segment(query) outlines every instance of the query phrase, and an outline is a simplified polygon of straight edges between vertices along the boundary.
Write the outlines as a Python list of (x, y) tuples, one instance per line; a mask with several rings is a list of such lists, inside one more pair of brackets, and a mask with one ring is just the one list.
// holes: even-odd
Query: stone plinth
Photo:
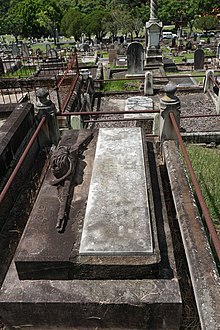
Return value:
[(149, 110), (149, 113), (128, 113), (124, 115), (124, 118), (143, 119), (154, 119), (155, 115), (155, 113), (150, 113), (151, 110), (154, 110), (154, 106), (153, 101), (151, 98), (143, 96), (134, 96), (136, 97), (131, 97), (126, 100), (125, 107), (125, 111), (137, 111), (137, 112), (141, 110)]
[(166, 324), (166, 329), (178, 330), (181, 316), (181, 298), (177, 280), (116, 280), (107, 280), (102, 281), (86, 280), (57, 281), (51, 280), (30, 280), (20, 281), (13, 262), (0, 292), (0, 312), (2, 322), (7, 326), (14, 326), (22, 328), (25, 324), (32, 328), (40, 330), (53, 329), (59, 327), (63, 329), (92, 329), (96, 328), (109, 329), (150, 329), (154, 330), (163, 329), (164, 324)]
[(147, 194), (143, 144), (141, 130), (140, 128), (115, 128), (111, 129), (100, 129), (96, 150), (95, 159), (88, 200), (79, 254), (82, 255), (138, 255), (142, 254), (153, 253), (153, 248), (151, 230), (151, 223), (148, 198)]
[[(96, 149), (100, 152), (97, 142), (98, 131), (93, 131), (93, 138), (78, 156), (82, 158), (76, 170), (73, 182), (73, 194), (69, 201), (69, 214), (67, 224), (63, 233), (56, 231), (57, 212), (59, 208), (60, 198), (57, 194), (55, 186), (49, 188), (51, 174), (49, 170), (43, 183), (36, 202), (18, 247), (16, 255), (9, 268), (0, 292), (0, 313), (3, 323), (8, 327), (23, 327), (27, 325), (39, 330), (60, 328), (65, 329), (91, 329), (95, 328), (110, 329), (164, 329), (179, 329), (181, 314), (181, 298), (173, 253), (172, 241), (167, 218), (159, 167), (152, 140), (146, 140), (144, 144), (146, 148), (143, 154), (145, 166), (146, 187), (152, 232), (153, 253), (143, 253), (139, 255), (80, 255), (79, 253), (89, 191)], [(64, 133), (59, 144), (68, 145), (76, 144), (76, 132), (72, 130)], [(125, 144), (127, 151), (135, 154), (135, 158), (139, 158), (142, 151), (132, 144), (134, 150), (130, 150)], [(128, 156), (129, 163), (127, 176), (128, 182), (131, 176), (130, 171), (134, 164)], [(131, 210), (140, 203), (138, 194), (131, 204)], [(114, 143), (115, 148), (120, 144), (121, 136), (116, 136)], [(114, 203), (114, 211), (117, 207), (119, 193)], [(134, 166), (138, 182), (139, 170)], [(101, 205), (98, 200), (97, 209), (101, 210)], [(132, 233), (136, 236), (136, 227)], [(108, 207), (108, 199), (104, 205)], [(130, 192), (124, 197), (129, 198)], [(131, 141), (135, 137), (131, 135)]]

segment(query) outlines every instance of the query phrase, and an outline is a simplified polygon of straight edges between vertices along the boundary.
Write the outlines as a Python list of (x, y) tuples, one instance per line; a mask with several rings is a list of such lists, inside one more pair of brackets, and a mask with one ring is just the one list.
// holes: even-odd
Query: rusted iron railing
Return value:
[[(57, 92), (59, 110), (62, 114), (64, 112), (69, 102), (79, 77), (79, 69), (78, 65), (77, 54), (74, 54), (69, 63), (66, 70), (61, 78), (58, 82), (55, 88)], [(69, 72), (70, 73), (70, 69), (74, 71), (71, 76), (70, 74), (69, 76), (71, 79), (71, 83), (68, 89), (66, 85), (67, 84), (63, 84), (68, 77)], [(63, 101), (60, 100), (60, 94), (66, 94)], [(65, 87), (65, 91), (61, 91), (61, 88)], [(67, 89), (67, 94), (66, 92)]]
[(217, 235), (214, 225), (202, 194), (199, 184), (192, 166), (183, 141), (177, 124), (174, 116), (172, 112), (171, 112), (169, 116), (173, 126), (180, 146), (182, 151), (183, 156), (185, 160), (186, 164), (188, 170), (198, 199), (208, 230), (211, 240), (219, 260), (220, 260), (220, 241)]
[[(97, 111), (91, 112), (93, 111), (87, 112), (66, 112), (62, 114), (62, 116), (82, 115), (90, 115), (99, 116), (106, 115), (123, 114), (131, 114), (148, 113), (148, 114), (155, 113), (160, 113), (160, 110), (135, 110), (131, 111), (112, 111), (114, 112), (108, 111), (102, 111), (104, 112)], [(60, 116), (61, 114), (60, 113), (56, 113), (56, 116)]]
[(46, 117), (42, 117), (33, 135), (27, 145), (23, 153), (14, 169), (9, 178), (3, 189), (0, 194), (0, 204), (1, 204), (12, 183), (16, 176), (30, 150), (40, 131), (46, 120)]
[(77, 73), (78, 73), (79, 69), (78, 68), (78, 63), (77, 56), (78, 55), (74, 54), (69, 63), (63, 75), (58, 82), (56, 87), (58, 90), (66, 77), (70, 70), (70, 69), (75, 68)]

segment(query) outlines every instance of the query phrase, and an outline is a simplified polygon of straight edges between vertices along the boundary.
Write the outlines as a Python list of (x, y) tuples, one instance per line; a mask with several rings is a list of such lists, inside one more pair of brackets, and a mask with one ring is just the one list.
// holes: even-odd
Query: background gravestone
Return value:
[(48, 55), (47, 53), (48, 58), (52, 59), (56, 59), (58, 57), (57, 52), (55, 49), (50, 49), (50, 51), (48, 51)]
[(47, 57), (49, 57), (49, 53), (51, 49), (51, 45), (50, 44), (46, 44), (46, 53)]
[(4, 74), (4, 67), (1, 57), (0, 60), (0, 75)]
[(16, 57), (20, 55), (20, 51), (16, 43), (13, 43), (12, 46), (12, 54), (15, 58)]
[(117, 50), (113, 49), (109, 49), (109, 63), (114, 63), (117, 59)]
[(128, 70), (128, 74), (136, 74), (143, 73), (144, 69), (144, 51), (143, 47), (140, 43), (136, 42), (134, 42), (130, 44), (127, 51), (127, 60)]
[(195, 51), (194, 56), (194, 70), (199, 70), (204, 68), (204, 52), (201, 48), (201, 46), (199, 46), (199, 48)]
[(27, 44), (22, 44), (21, 48), (21, 52), (23, 57), (29, 57), (29, 50)]
[(220, 59), (220, 44), (219, 42), (217, 49), (217, 58)]
[(117, 52), (118, 53), (120, 49), (120, 46), (117, 40), (116, 42), (115, 40), (114, 44), (114, 48)]

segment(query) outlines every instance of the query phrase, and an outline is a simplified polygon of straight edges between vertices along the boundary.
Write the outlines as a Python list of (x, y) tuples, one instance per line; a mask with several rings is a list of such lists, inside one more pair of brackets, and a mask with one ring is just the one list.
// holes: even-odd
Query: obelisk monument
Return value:
[(160, 48), (160, 41), (162, 26), (162, 22), (160, 22), (157, 16), (157, 10), (158, 12), (157, 4), (157, 0), (151, 0), (150, 14), (150, 18), (148, 22), (146, 22), (146, 66), (151, 66), (155, 67), (163, 65), (162, 64), (162, 54)]

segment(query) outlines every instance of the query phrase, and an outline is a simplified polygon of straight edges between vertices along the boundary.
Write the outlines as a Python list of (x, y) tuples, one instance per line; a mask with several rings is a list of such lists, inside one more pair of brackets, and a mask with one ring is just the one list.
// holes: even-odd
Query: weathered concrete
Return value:
[(158, 330), (163, 328), (175, 330), (179, 328), (179, 322), (181, 315), (181, 299), (177, 280), (109, 280), (105, 281), (89, 280), (56, 281), (50, 280), (40, 280), (34, 281), (30, 280), (20, 281), (18, 278), (14, 263), (12, 263), (0, 293), (0, 313), (2, 320), (6, 326), (18, 326), (29, 325), (40, 329), (61, 327), (63, 329), (68, 328), (75, 329), (79, 328), (86, 329), (101, 328), (116, 329), (120, 328), (125, 329), (147, 329)]
[(143, 119), (154, 119), (154, 118), (156, 114), (155, 113), (151, 113), (151, 110), (154, 110), (154, 106), (153, 101), (151, 98), (144, 96), (135, 96), (127, 99), (125, 105), (125, 111), (132, 111), (149, 110), (149, 113), (136, 113), (138, 114), (132, 113), (130, 114), (128, 113), (124, 115), (124, 118)]
[[(70, 196), (70, 204), (68, 209), (66, 228), (63, 233), (57, 233), (56, 226), (56, 221), (60, 203), (60, 190), (50, 184), (51, 180), (51, 172), (49, 171), (46, 178), (32, 212), (18, 248), (15, 259), (18, 272), (21, 279), (42, 279), (46, 278), (55, 279), (88, 278), (124, 278), (124, 273), (128, 277), (142, 278), (144, 273), (146, 277), (158, 276), (160, 257), (160, 253), (158, 245), (157, 230), (155, 221), (154, 208), (151, 195), (151, 181), (148, 167), (146, 165), (146, 182), (149, 195), (151, 199), (150, 205), (153, 234), (154, 253), (144, 257), (135, 257), (123, 256), (98, 258), (78, 257), (81, 239), (81, 229), (84, 220), (89, 188), (93, 166), (96, 145), (97, 135), (94, 130), (94, 137), (87, 149), (79, 159), (75, 175), (73, 196)], [(59, 145), (73, 145), (77, 135), (77, 131), (70, 131), (65, 133)], [(145, 161), (147, 165), (147, 159)]]
[(129, 254), (136, 255), (149, 253), (153, 253), (153, 246), (151, 230), (151, 223), (149, 205), (146, 186), (146, 181), (142, 135), (140, 128), (114, 128), (110, 129), (100, 129), (96, 150), (95, 160), (88, 199), (80, 249), (80, 255), (116, 255)]
[[(74, 243), (75, 237), (70, 227), (77, 225), (77, 216), (78, 208), (83, 212), (88, 193), (89, 185), (89, 181), (87, 177), (91, 178), (91, 161), (93, 164), (94, 151), (92, 147), (91, 151), (87, 152), (86, 163), (84, 160), (85, 154), (78, 157), (75, 178), (66, 208), (67, 217), (65, 227), (65, 231), (61, 233), (57, 232), (56, 227), (57, 217), (61, 203), (60, 188), (51, 184), (53, 177), (51, 170), (48, 171), (40, 193), (37, 199), (28, 221), (26, 228), (17, 250), (15, 258), (18, 271), (20, 278), (43, 278), (68, 279), (68, 272), (71, 265), (69, 261), (69, 257)], [(76, 143), (79, 131), (65, 131), (64, 137), (58, 146), (72, 146)], [(68, 212), (72, 213), (69, 216)]]
[[(25, 325), (38, 329), (53, 329), (57, 327), (64, 329), (91, 329), (95, 328), (108, 329), (179, 329), (181, 314), (181, 298), (176, 271), (171, 238), (162, 189), (159, 168), (152, 141), (148, 141), (145, 155), (146, 169), (146, 188), (148, 193), (151, 216), (154, 253), (149, 255), (133, 256), (79, 256), (79, 251), (84, 218), (95, 153), (97, 136), (94, 130), (94, 137), (81, 155), (80, 167), (74, 186), (73, 197), (70, 202), (69, 209), (69, 218), (64, 233), (57, 233), (56, 226), (57, 211), (59, 207), (59, 197), (56, 190), (52, 191), (47, 191), (50, 180), (49, 171), (43, 184), (34, 208), (22, 237), (16, 256), (17, 271), (13, 260), (9, 269), (0, 292), (0, 314), (6, 327), (17, 327)], [(67, 142), (71, 144), (74, 132), (65, 132)], [(48, 207), (53, 198), (53, 205)]]
[(22, 105), (22, 104), (15, 107), (8, 117), (8, 111), (4, 109), (2, 112), (7, 114), (7, 119), (1, 127), (0, 138), (0, 180), (4, 177), (9, 167), (11, 162), (15, 157), (16, 153), (25, 137), (32, 128), (34, 124), (34, 110), (32, 104), (28, 104)]
[[(19, 158), (21, 155), (33, 132), (33, 128), (35, 124), (34, 115), (34, 110), (32, 104), (21, 104), (16, 106), (10, 114), (2, 108), (2, 113), (6, 113), (6, 119), (1, 127), (0, 136), (0, 190), (2, 190), (17, 163)], [(30, 151), (17, 175), (0, 206), (0, 230), (5, 223), (5, 222), (13, 204), (17, 197), (19, 192), (22, 188), (22, 184), (27, 176), (27, 172), (33, 164), (34, 159), (39, 151), (39, 147), (37, 141), (36, 141)], [(11, 111), (13, 107), (9, 107)]]
[(216, 266), (213, 258), (208, 240), (190, 187), (186, 177), (184, 168), (181, 160), (176, 142), (172, 141), (167, 141), (163, 143), (163, 151), (170, 181), (174, 201), (178, 219), (183, 242), (185, 249), (190, 273), (202, 329), (211, 330), (219, 329), (220, 319), (220, 313), (219, 309), (220, 303), (220, 280)]

